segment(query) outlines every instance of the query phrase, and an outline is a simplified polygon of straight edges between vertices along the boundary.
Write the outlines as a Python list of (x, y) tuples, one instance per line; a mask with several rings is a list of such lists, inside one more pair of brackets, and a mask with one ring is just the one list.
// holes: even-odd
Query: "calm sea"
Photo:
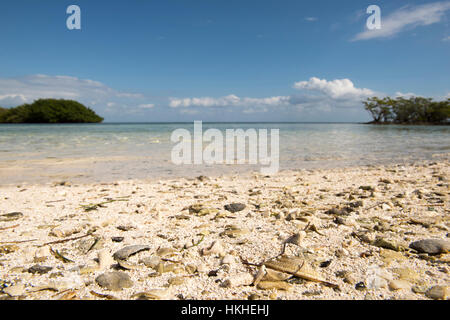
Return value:
[[(242, 165), (187, 165), (177, 166), (171, 163), (171, 151), (175, 144), (170, 139), (171, 133), (178, 128), (185, 128), (193, 132), (193, 123), (158, 123), (134, 124), (107, 123), (103, 124), (49, 125), (0, 125), (0, 184), (6, 184), (26, 182), (52, 182), (60, 180), (73, 180), (82, 182), (95, 181), (108, 181), (128, 179), (148, 179), (160, 177), (172, 177), (247, 172), (251, 170), (259, 170), (260, 166)], [(414, 161), (444, 158), (448, 159), (450, 154), (450, 126), (380, 126), (360, 124), (302, 123), (203, 123), (203, 129), (215, 128), (225, 132), (226, 129), (279, 129), (280, 133), (280, 169), (302, 169), (340, 167), (359, 165), (371, 165), (391, 163), (409, 163)]]

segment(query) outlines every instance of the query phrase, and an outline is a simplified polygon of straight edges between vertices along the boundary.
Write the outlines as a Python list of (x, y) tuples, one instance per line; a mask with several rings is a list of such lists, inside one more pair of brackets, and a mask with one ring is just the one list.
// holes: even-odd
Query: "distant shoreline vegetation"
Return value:
[(18, 124), (21, 123), (101, 123), (104, 119), (96, 114), (93, 110), (76, 101), (60, 99), (39, 99), (30, 104), (26, 104), (7, 109), (0, 107), (0, 123)]
[(450, 117), (450, 99), (442, 101), (434, 101), (430, 98), (414, 97), (407, 99), (401, 97), (394, 99), (387, 97), (381, 99), (377, 97), (373, 97), (367, 99), (364, 103), (365, 109), (369, 112), (373, 119), (374, 120), (367, 124), (399, 124), (422, 125), (448, 125)]

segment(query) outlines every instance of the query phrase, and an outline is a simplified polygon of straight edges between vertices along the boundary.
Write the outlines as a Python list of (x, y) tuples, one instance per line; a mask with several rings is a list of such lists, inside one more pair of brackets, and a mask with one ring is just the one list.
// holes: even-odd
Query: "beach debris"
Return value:
[(257, 273), (256, 274), (253, 281), (253, 285), (256, 286), (264, 277), (267, 273), (267, 270), (265, 266), (263, 265), (261, 265), (258, 269)]
[(110, 250), (105, 249), (98, 252), (98, 265), (100, 270), (106, 269), (110, 267), (114, 262), (114, 261), (109, 251)]
[(56, 258), (61, 261), (65, 263), (70, 263), (75, 262), (71, 260), (62, 255), (58, 250), (53, 250), (55, 249), (50, 248), (50, 251), (55, 257)]
[(12, 297), (22, 296), (24, 294), (25, 290), (25, 285), (21, 283), (17, 283), (13, 285), (5, 288), (2, 291)]
[(149, 250), (151, 249), (151, 247), (146, 245), (131, 245), (133, 246), (128, 246), (121, 249), (114, 253), (113, 257), (116, 261), (120, 260), (124, 260), (128, 259), (131, 255), (137, 254), (139, 252)]
[(224, 228), (226, 229), (218, 235), (223, 236), (221, 237), (226, 236), (232, 238), (236, 238), (241, 236), (246, 235), (250, 233), (250, 230), (245, 228), (241, 228), (235, 225), (228, 225)]
[(132, 225), (120, 225), (122, 226), (117, 226), (117, 228), (118, 230), (126, 232), (131, 230), (136, 229), (136, 227)]
[(157, 267), (161, 262), (161, 258), (158, 256), (149, 256), (151, 257), (147, 257), (140, 260), (139, 263), (143, 263), (144, 265), (153, 269), (156, 269)]
[(8, 222), (17, 220), (23, 217), (24, 216), (23, 213), (19, 212), (11, 212), (13, 213), (9, 213), (0, 215), (0, 222)]
[(10, 245), (6, 245), (0, 246), (0, 254), (9, 254), (14, 252), (20, 249), (19, 248), (17, 245), (11, 244)]
[(247, 286), (251, 285), (254, 281), (254, 277), (249, 273), (239, 273), (239, 274), (226, 278), (221, 284), (221, 286), (227, 288), (231, 288), (243, 286)]
[(39, 275), (45, 274), (52, 270), (54, 268), (50, 266), (32, 265), (34, 266), (30, 267), (27, 271), (30, 273), (35, 274), (41, 274)]
[(397, 279), (399, 280), (393, 280), (389, 282), (389, 289), (393, 291), (402, 290), (409, 290), (411, 287), (411, 283), (407, 281), (402, 279)]
[(177, 277), (173, 277), (168, 280), (168, 284), (172, 286), (174, 286), (183, 285), (186, 281), (186, 277), (184, 276), (175, 276)]
[(224, 206), (224, 209), (232, 213), (243, 211), (246, 207), (246, 205), (242, 203), (232, 203)]
[(286, 282), (280, 281), (261, 281), (257, 284), (257, 288), (263, 290), (271, 290), (273, 289), (278, 290), (289, 291), (292, 289), (292, 285)]
[(262, 280), (267, 281), (285, 281), (293, 277), (293, 275), (288, 273), (283, 272), (274, 270), (272, 269), (266, 269), (266, 272), (262, 279)]
[(189, 207), (183, 210), (188, 209), (190, 214), (194, 214), (198, 216), (205, 216), (211, 214), (215, 214), (219, 212), (219, 210), (215, 208), (208, 207), (204, 204), (203, 203), (200, 203), (189, 206)]
[(415, 250), (421, 253), (426, 253), (430, 255), (435, 255), (442, 254), (450, 252), (450, 241), (441, 239), (424, 239), (426, 240), (421, 240), (413, 242), (409, 245), (410, 248)]
[(102, 299), (111, 300), (119, 300), (119, 299), (112, 295), (106, 294), (98, 293), (92, 290), (89, 292), (94, 296)]
[(95, 279), (98, 285), (111, 291), (119, 291), (125, 288), (129, 288), (133, 286), (133, 283), (130, 277), (126, 273), (119, 271), (115, 271), (117, 272), (108, 272), (103, 274), (99, 276)]
[(5, 227), (1, 227), (0, 230), (1, 231), (11, 229), (13, 229), (20, 226), (19, 224), (15, 225)]
[(152, 289), (147, 291), (138, 293), (131, 296), (132, 299), (139, 300), (169, 300), (171, 297), (171, 290), (169, 289)]
[(86, 212), (95, 211), (93, 210), (98, 210), (98, 208), (106, 208), (106, 206), (104, 205), (119, 201), (123, 201), (125, 202), (129, 201), (128, 197), (121, 197), (123, 198), (111, 199), (100, 203), (94, 204), (84, 205), (80, 205), (81, 208)]
[(411, 282), (415, 282), (421, 279), (421, 275), (411, 268), (407, 267), (402, 267), (400, 268), (395, 268), (393, 269), (393, 273), (397, 274), (401, 280), (406, 280)]
[(168, 257), (176, 255), (179, 253), (176, 249), (169, 247), (162, 247), (164, 248), (159, 248), (156, 252), (157, 255), (161, 257)]
[(204, 248), (201, 250), (201, 254), (205, 256), (206, 255), (213, 255), (224, 256), (225, 254), (225, 250), (223, 246), (221, 241), (217, 240), (215, 240), (208, 248)]
[(73, 235), (81, 232), (83, 228), (83, 226), (79, 225), (75, 226), (73, 226), (65, 228), (55, 228), (50, 231), (49, 236), (57, 237), (58, 238), (69, 237)]
[(314, 269), (309, 264), (305, 259), (289, 256), (283, 255), (274, 259), (267, 261), (263, 263), (265, 267), (271, 269), (285, 273), (291, 274), (299, 278), (311, 281), (318, 282), (332, 286), (336, 286), (323, 279), (321, 275)]
[(284, 242), (283, 240), (282, 248), (282, 252), (279, 254), (282, 255), (285, 253), (287, 243), (288, 244), (293, 244), (300, 247), (302, 242), (306, 236), (306, 232), (305, 231), (301, 231), (297, 233), (295, 233), (287, 238)]
[(40, 248), (35, 252), (34, 257), (34, 262), (38, 263), (43, 262), (49, 257), (51, 253), (50, 248), (49, 246), (45, 246)]
[(401, 252), (399, 251), (404, 251), (408, 248), (404, 244), (397, 240), (393, 239), (386, 238), (381, 236), (378, 236), (371, 244), (374, 246), (391, 250)]
[(340, 271), (336, 273), (336, 277), (337, 276), (344, 279), (342, 280), (346, 283), (351, 284), (349, 285), (354, 285), (356, 282), (357, 281), (355, 275), (351, 271), (345, 270), (344, 271)]
[(82, 236), (71, 238), (60, 240), (49, 242), (42, 245), (43, 246), (55, 244), (58, 244), (67, 242), (81, 239), (92, 235), (93, 234), (89, 233)]
[(450, 287), (448, 286), (436, 285), (438, 286), (434, 286), (427, 291), (426, 292), (425, 294), (428, 298), (436, 300), (448, 300), (450, 297)]

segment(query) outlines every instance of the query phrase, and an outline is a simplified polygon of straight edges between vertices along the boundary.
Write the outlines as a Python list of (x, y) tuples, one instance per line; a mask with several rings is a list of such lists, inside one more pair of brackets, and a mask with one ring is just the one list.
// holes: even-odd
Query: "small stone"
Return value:
[(228, 204), (224, 206), (224, 209), (232, 213), (238, 212), (244, 210), (246, 207), (246, 205), (241, 203), (231, 203), (233, 204)]
[(76, 227), (64, 228), (54, 228), (54, 229), (50, 231), (49, 236), (51, 236), (59, 238), (69, 237), (80, 232), (81, 232), (82, 228), (81, 226), (74, 226)]
[(174, 277), (169, 279), (168, 282), (171, 286), (172, 285), (176, 286), (184, 284), (186, 281), (185, 277), (181, 277), (181, 276), (179, 277)]
[(34, 274), (45, 274), (52, 270), (53, 268), (53, 267), (37, 265), (34, 265), (28, 269), (28, 272)]
[(129, 288), (133, 286), (133, 282), (127, 274), (123, 272), (108, 272), (110, 273), (105, 273), (99, 276), (95, 279), (99, 286), (100, 286), (109, 290), (114, 291), (119, 291), (123, 289), (124, 288)]
[(144, 265), (153, 269), (157, 269), (156, 268), (161, 262), (161, 258), (157, 256), (149, 256), (151, 257), (147, 257), (139, 261), (139, 262), (144, 264)]
[(394, 261), (401, 261), (406, 259), (406, 258), (402, 253), (388, 249), (381, 249), (380, 254), (382, 260), (387, 264), (388, 264)]
[(432, 255), (447, 253), (450, 251), (450, 241), (441, 239), (428, 239), (424, 240), (421, 240), (413, 242), (409, 245), (409, 247), (421, 253), (426, 253)]
[(247, 299), (250, 300), (263, 300), (264, 297), (262, 295), (255, 293), (253, 293), (249, 295)]
[(7, 254), (12, 253), (20, 249), (19, 248), (17, 245), (3, 245), (5, 246), (0, 246), (0, 254)]
[(168, 289), (152, 289), (145, 292), (138, 293), (132, 296), (133, 299), (140, 300), (169, 300), (171, 297), (171, 293), (170, 288)]
[(242, 273), (234, 276), (232, 276), (226, 279), (222, 282), (221, 286), (226, 288), (230, 288), (242, 286), (247, 286), (252, 284), (254, 279), (254, 277), (249, 273)]
[(292, 289), (292, 285), (291, 285), (288, 283), (281, 281), (261, 281), (257, 284), (257, 288), (263, 290), (269, 290), (273, 289), (278, 290), (289, 291)]
[(114, 242), (122, 242), (124, 239), (124, 237), (113, 237), (110, 239)]
[(393, 239), (390, 239), (379, 237), (371, 244), (373, 245), (382, 248), (388, 249), (399, 252), (400, 251), (402, 251), (406, 248), (402, 244), (397, 241)]
[(398, 275), (400, 279), (414, 282), (415, 281), (419, 280), (420, 276), (419, 274), (412, 269), (407, 267), (403, 268), (397, 268), (392, 271)]
[(305, 231), (301, 231), (299, 232), (294, 234), (285, 240), (286, 245), (288, 243), (293, 244), (299, 246), (301, 246), (302, 241), (304, 240), (306, 236), (306, 232)]
[(135, 245), (131, 246), (128, 246), (121, 249), (114, 253), (113, 258), (116, 260), (125, 260), (132, 255), (133, 255), (139, 252), (147, 250), (150, 250), (151, 246), (141, 245)]
[(426, 291), (425, 295), (429, 298), (436, 300), (447, 300), (450, 296), (450, 287), (448, 286), (442, 286), (438, 285), (433, 287), (427, 291)]
[(131, 225), (120, 225), (122, 226), (118, 226), (117, 229), (121, 231), (125, 231), (123, 232), (129, 231), (137, 228)]
[(20, 283), (3, 289), (3, 292), (7, 294), (12, 297), (21, 296), (25, 291), (25, 286), (22, 284)]
[(222, 245), (220, 241), (214, 241), (209, 248), (203, 248), (202, 253), (202, 255), (215, 255), (224, 256), (225, 254), (225, 250)]
[(306, 291), (302, 293), (303, 295), (308, 297), (313, 296), (317, 296), (322, 294), (322, 291), (318, 290), (309, 290), (311, 291)]
[(227, 236), (231, 238), (236, 238), (250, 233), (250, 230), (249, 230), (245, 228), (240, 228), (236, 226), (232, 225), (225, 227), (225, 231), (221, 232), (220, 235), (221, 236)]
[(351, 272), (349, 271), (345, 271), (341, 273), (338, 275), (342, 277), (344, 282), (350, 284), (350, 285), (354, 285), (356, 282), (357, 281), (354, 274)]
[(389, 282), (389, 289), (393, 291), (401, 290), (405, 289), (409, 289), (411, 288), (411, 284), (408, 281), (404, 280), (394, 280)]
[(99, 269), (102, 270), (110, 267), (114, 262), (114, 261), (109, 251), (105, 249), (98, 252), (98, 259)]
[(423, 294), (428, 290), (428, 286), (427, 286), (423, 284), (420, 284), (416, 285), (411, 288), (412, 292), (419, 294)]
[(193, 274), (197, 272), (197, 266), (193, 264), (190, 264), (186, 265), (185, 269), (188, 274)]
[(156, 253), (158, 256), (163, 257), (172, 256), (178, 253), (178, 251), (173, 248), (167, 247), (162, 247), (164, 248), (159, 248)]
[(355, 285), (355, 289), (361, 291), (366, 289), (366, 287), (364, 283), (365, 282), (360, 282)]

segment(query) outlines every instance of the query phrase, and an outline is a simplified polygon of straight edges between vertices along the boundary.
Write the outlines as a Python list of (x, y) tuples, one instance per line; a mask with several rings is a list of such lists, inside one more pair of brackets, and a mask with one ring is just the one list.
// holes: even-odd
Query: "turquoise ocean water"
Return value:
[[(193, 132), (193, 123), (150, 123), (134, 124), (106, 123), (101, 124), (47, 125), (0, 125), (0, 184), (27, 182), (47, 182), (56, 180), (105, 181), (128, 179), (143, 179), (161, 177), (173, 177), (246, 172), (252, 170), (259, 170), (260, 165), (188, 165), (176, 166), (171, 161), (171, 152), (175, 144), (170, 139), (172, 132), (183, 127)], [(304, 123), (203, 123), (203, 130), (215, 128), (225, 132), (226, 129), (280, 129), (280, 169), (301, 169), (341, 167), (359, 165), (371, 165), (391, 163), (408, 163), (420, 160), (449, 158), (450, 150), (450, 126), (381, 126), (360, 124)]]

